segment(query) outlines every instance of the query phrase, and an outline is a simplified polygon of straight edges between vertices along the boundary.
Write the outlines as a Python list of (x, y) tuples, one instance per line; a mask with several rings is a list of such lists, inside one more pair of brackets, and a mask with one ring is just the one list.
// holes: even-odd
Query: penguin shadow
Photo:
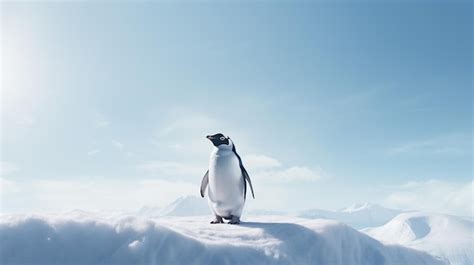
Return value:
[(241, 222), (239, 226), (250, 228), (259, 228), (264, 232), (264, 236), (270, 236), (280, 241), (279, 250), (279, 254), (280, 258), (289, 259), (291, 263), (302, 264), (302, 262), (310, 260), (317, 264), (322, 264), (323, 258), (328, 245), (325, 239), (314, 231), (301, 225), (293, 223), (269, 222)]

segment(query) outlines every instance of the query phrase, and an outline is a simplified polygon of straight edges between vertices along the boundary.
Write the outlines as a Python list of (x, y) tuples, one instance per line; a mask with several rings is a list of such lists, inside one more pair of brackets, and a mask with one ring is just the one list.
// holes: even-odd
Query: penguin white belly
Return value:
[(224, 217), (230, 217), (231, 215), (240, 217), (244, 203), (244, 186), (245, 184), (239, 164), (239, 160), (231, 150), (219, 150), (211, 154), (209, 170), (208, 202), (215, 214)]

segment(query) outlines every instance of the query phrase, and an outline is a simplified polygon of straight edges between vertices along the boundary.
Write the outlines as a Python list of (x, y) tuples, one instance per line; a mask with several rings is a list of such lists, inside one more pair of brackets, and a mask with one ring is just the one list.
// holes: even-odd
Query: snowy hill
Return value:
[(160, 211), (160, 216), (185, 216), (206, 215), (210, 215), (211, 213), (207, 204), (207, 200), (196, 196), (187, 196), (185, 197), (181, 197), (176, 200), (166, 207)]
[(200, 197), (194, 196), (184, 196), (180, 197), (170, 204), (163, 208), (161, 207), (148, 206), (143, 207), (136, 213), (138, 216), (151, 218), (152, 217), (177, 216), (195, 216), (204, 215), (211, 216), (211, 212), (207, 204), (207, 200)]
[(186, 197), (181, 197), (176, 200), (161, 211), (161, 216), (189, 216), (206, 215), (210, 216), (211, 212), (207, 203), (207, 200), (196, 196), (184, 196)]
[(444, 263), (425, 253), (399, 246), (387, 246), (343, 224), (334, 221), (317, 219), (312, 220), (284, 217), (270, 219), (270, 217), (249, 220), (239, 225), (230, 225), (226, 224), (214, 225), (208, 224), (208, 217), (183, 217), (148, 219), (138, 218), (131, 216), (115, 219), (111, 218), (100, 218), (89, 215), (81, 216), (77, 214), (71, 215), (27, 216), (13, 215), (0, 217), (0, 264), (7, 265), (38, 264), (86, 265), (103, 264), (236, 264), (293, 264), (338, 265), (382, 265), (386, 264), (401, 265), (440, 265)]
[(385, 208), (377, 204), (365, 203), (363, 204), (356, 204), (347, 208), (337, 211), (331, 211), (315, 209), (302, 211), (296, 214), (298, 217), (309, 218), (309, 219), (320, 218), (337, 220), (347, 224), (357, 229), (378, 226), (382, 225), (386, 223), (402, 212), (399, 210)]
[(383, 242), (393, 244), (398, 244), (424, 251), (436, 256), (441, 256), (449, 259), (452, 265), (474, 265), (474, 222), (471, 220), (448, 215), (417, 212), (405, 213), (399, 215), (388, 223), (380, 227), (362, 230), (367, 234)]

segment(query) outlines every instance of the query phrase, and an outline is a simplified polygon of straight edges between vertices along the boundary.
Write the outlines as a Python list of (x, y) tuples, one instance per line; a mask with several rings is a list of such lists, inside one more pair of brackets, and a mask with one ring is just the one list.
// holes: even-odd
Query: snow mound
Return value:
[(0, 265), (46, 264), (79, 265), (110, 264), (243, 264), (305, 264), (338, 265), (372, 265), (395, 264), (440, 265), (445, 263), (425, 253), (399, 246), (386, 246), (372, 238), (338, 222), (327, 220), (312, 220), (283, 217), (263, 217), (237, 225), (222, 224), (218, 225), (208, 224), (208, 217), (183, 217), (148, 219), (131, 216), (118, 218), (100, 218), (89, 215), (76, 214), (72, 216), (65, 215), (29, 216), (13, 215), (0, 217)]
[(471, 220), (449, 215), (418, 212), (400, 214), (388, 223), (381, 227), (365, 229), (363, 231), (369, 235), (383, 242), (391, 244), (398, 244), (419, 250), (425, 251), (433, 255), (443, 257), (449, 260), (452, 265), (474, 265), (474, 222)]
[(347, 224), (357, 229), (383, 225), (402, 212), (398, 210), (386, 208), (376, 204), (364, 203), (362, 204), (357, 204), (338, 211), (330, 211), (315, 209), (302, 211), (297, 214), (298, 217), (313, 219), (316, 218), (321, 218), (337, 220)]

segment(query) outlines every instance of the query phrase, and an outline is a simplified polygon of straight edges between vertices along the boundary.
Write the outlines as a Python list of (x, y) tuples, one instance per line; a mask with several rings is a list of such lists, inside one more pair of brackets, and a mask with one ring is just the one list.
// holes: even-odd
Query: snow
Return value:
[(474, 222), (470, 219), (448, 215), (431, 213), (415, 212), (400, 214), (388, 223), (380, 227), (366, 229), (362, 230), (369, 235), (385, 243), (392, 244), (398, 244), (427, 252), (435, 256), (439, 256), (444, 257), (450, 261), (452, 265), (470, 265), (474, 264)]
[(134, 216), (109, 216), (77, 212), (64, 213), (66, 214), (46, 215), (0, 215), (0, 263), (4, 265), (41, 264), (83, 265), (106, 264), (290, 264), (352, 265), (415, 264), (440, 265), (445, 263), (425, 253), (399, 246), (387, 246), (339, 222), (321, 219), (312, 220), (290, 217), (264, 216), (250, 218), (240, 225), (232, 225), (226, 224), (212, 225), (208, 223), (210, 217), (176, 217), (146, 218)]

